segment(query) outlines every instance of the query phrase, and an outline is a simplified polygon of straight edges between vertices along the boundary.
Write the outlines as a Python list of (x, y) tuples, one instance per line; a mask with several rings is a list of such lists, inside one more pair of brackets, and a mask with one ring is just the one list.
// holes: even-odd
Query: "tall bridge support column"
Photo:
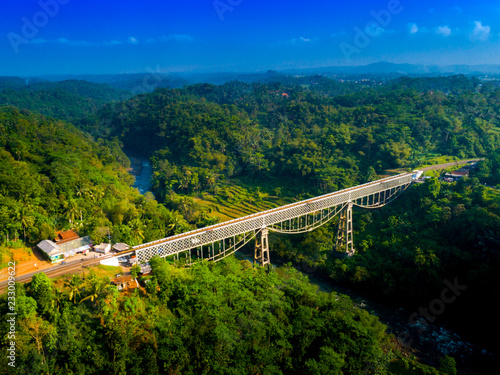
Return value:
[(255, 239), (255, 247), (254, 266), (258, 262), (262, 266), (267, 265), (265, 264), (270, 264), (269, 248), (268, 241), (268, 230), (264, 227), (258, 234)]
[(341, 212), (337, 234), (336, 245), (336, 251), (343, 251), (349, 256), (353, 256), (355, 252), (353, 245), (353, 230), (352, 211), (353, 203), (350, 201), (345, 209)]

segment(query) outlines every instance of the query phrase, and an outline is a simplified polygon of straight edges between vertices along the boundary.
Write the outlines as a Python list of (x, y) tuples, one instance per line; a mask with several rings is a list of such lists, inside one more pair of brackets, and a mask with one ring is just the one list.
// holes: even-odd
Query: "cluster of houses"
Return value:
[(448, 182), (455, 182), (463, 178), (464, 177), (469, 177), (470, 171), (470, 170), (475, 168), (476, 167), (476, 163), (472, 163), (464, 167), (454, 171), (446, 173), (443, 178), (443, 181)]
[(118, 243), (112, 246), (108, 243), (101, 243), (95, 246), (89, 236), (80, 237), (73, 230), (61, 231), (56, 233), (56, 238), (53, 240), (42, 240), (37, 246), (41, 251), (45, 253), (50, 260), (54, 263), (60, 262), (77, 254), (86, 254), (92, 250), (98, 253), (106, 254), (113, 250), (118, 252), (130, 249), (128, 244), (122, 243)]
[[(93, 251), (104, 255), (114, 251), (118, 253), (127, 250), (131, 247), (124, 243), (117, 243), (112, 246), (110, 243), (104, 243), (94, 244), (89, 236), (80, 237), (72, 230), (67, 231), (61, 231), (56, 233), (56, 238), (52, 240), (44, 240), (38, 243), (37, 247), (54, 263), (62, 262), (66, 259), (78, 254), (86, 254)], [(136, 289), (140, 287), (139, 283), (136, 278), (129, 275), (118, 275), (110, 282), (117, 286), (118, 290), (124, 291)], [(147, 274), (151, 272), (151, 266), (149, 264), (141, 264), (141, 274)], [(127, 265), (131, 266), (138, 263), (136, 256), (127, 256)]]
[(127, 276), (119, 276), (115, 278), (111, 281), (113, 284), (117, 286), (118, 290), (127, 290), (139, 288), (139, 284), (136, 278), (134, 278), (130, 275), (125, 275)]

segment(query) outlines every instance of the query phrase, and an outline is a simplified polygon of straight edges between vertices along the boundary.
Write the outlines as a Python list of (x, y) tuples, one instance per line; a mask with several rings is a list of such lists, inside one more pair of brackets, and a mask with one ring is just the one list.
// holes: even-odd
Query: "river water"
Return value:
[(133, 175), (135, 179), (134, 187), (138, 189), (141, 194), (145, 194), (146, 192), (151, 191), (152, 169), (149, 160), (146, 158), (126, 153), (131, 162), (131, 167), (129, 173)]

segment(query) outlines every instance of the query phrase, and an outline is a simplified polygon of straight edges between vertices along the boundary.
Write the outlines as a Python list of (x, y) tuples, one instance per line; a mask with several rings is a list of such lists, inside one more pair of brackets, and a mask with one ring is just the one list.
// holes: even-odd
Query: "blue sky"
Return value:
[(446, 1), (411, 0), (359, 1), (313, 0), (309, 2), (292, 0), (84, 0), (3, 0), (4, 6), (0, 15), (0, 75), (13, 75), (130, 73), (154, 70), (164, 72), (250, 71), (335, 65), (362, 65), (380, 61), (441, 65), (464, 64), (500, 64), (500, 3), (492, 1)]

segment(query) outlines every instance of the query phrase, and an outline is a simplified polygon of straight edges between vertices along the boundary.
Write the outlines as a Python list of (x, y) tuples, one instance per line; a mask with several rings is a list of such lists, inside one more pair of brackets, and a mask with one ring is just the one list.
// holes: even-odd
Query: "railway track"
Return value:
[(338, 191), (301, 201), (292, 203), (287, 205), (267, 210), (252, 214), (239, 218), (216, 224), (206, 227), (179, 234), (133, 247), (133, 248), (127, 252), (135, 251), (170, 242), (183, 238), (210, 231), (228, 226), (251, 219), (267, 215), (276, 212), (289, 209), (294, 207), (312, 203), (316, 201), (358, 189), (361, 187), (367, 187), (385, 182), (400, 177), (414, 174), (411, 172), (394, 176), (387, 177), (379, 180)]
[[(87, 260), (75, 261), (65, 264), (60, 264), (56, 265), (51, 268), (47, 269), (43, 269), (28, 273), (20, 275), (15, 275), (15, 281), (18, 282), (22, 282), (22, 283), (31, 281), (32, 277), (36, 274), (43, 272), (50, 278), (54, 278), (60, 276), (71, 273), (81, 272), (82, 269), (87, 268), (91, 266), (100, 264), (100, 261), (104, 259), (109, 259), (111, 255), (106, 256), (97, 258), (92, 258)], [(2, 293), (6, 290), (7, 286), (8, 280), (2, 280), (0, 283), (0, 293)], [(114, 253), (113, 256), (117, 256)]]

